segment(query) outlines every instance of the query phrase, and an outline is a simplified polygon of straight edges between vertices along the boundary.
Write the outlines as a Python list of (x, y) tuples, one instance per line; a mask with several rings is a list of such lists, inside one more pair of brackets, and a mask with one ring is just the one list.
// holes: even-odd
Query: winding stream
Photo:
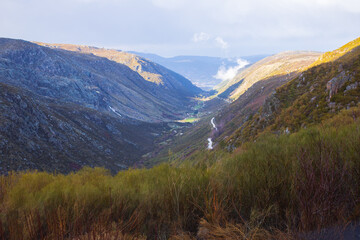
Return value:
[(211, 138), (206, 139), (208, 140), (208, 145), (207, 149), (209, 149), (209, 150), (213, 149), (212, 143), (213, 145), (213, 143)]
[[(212, 138), (208, 138), (207, 141), (208, 139), (208, 145), (207, 149), (211, 150), (213, 149), (213, 145)], [(215, 117), (213, 117), (210, 122), (212, 125), (214, 130), (215, 129), (217, 132), (217, 128), (214, 121), (215, 119)]]
[(211, 123), (214, 129), (217, 131), (217, 128), (214, 122), (215, 118), (214, 116), (211, 120)]

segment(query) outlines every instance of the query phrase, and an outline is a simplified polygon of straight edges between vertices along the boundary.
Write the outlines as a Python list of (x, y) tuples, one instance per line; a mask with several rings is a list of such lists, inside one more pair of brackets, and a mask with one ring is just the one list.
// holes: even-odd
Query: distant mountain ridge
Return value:
[[(160, 64), (172, 70), (181, 74), (192, 81), (195, 85), (205, 90), (210, 90), (221, 82), (223, 80), (214, 77), (217, 73), (221, 67), (228, 68), (237, 66), (237, 58), (226, 58), (203, 56), (178, 56), (166, 58), (155, 54), (148, 53), (144, 53), (131, 51), (130, 53), (133, 53)], [(269, 55), (254, 55), (252, 56), (245, 56), (240, 58), (252, 63), (254, 63)]]

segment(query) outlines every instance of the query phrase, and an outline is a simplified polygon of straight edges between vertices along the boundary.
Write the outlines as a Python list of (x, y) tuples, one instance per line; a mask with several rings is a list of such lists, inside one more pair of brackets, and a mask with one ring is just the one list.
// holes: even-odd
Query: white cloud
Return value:
[(219, 36), (215, 37), (213, 37), (209, 34), (204, 32), (200, 32), (198, 33), (194, 33), (192, 40), (194, 43), (205, 42), (209, 42), (210, 39), (211, 41), (209, 46), (214, 45), (214, 44), (224, 50), (226, 50), (229, 48), (229, 44), (223, 38)]
[(318, 0), (319, 3), (324, 5), (328, 5), (327, 4), (333, 7), (345, 9), (343, 10), (354, 13), (359, 13), (360, 11), (360, 4), (358, 0), (345, 0), (341, 1), (331, 0)]
[(239, 70), (243, 68), (249, 64), (249, 62), (240, 58), (238, 58), (237, 61), (237, 65), (232, 67), (227, 67), (223, 65), (219, 68), (217, 73), (214, 77), (217, 79), (221, 79), (223, 81), (230, 80), (234, 78), (237, 74)]
[(357, 0), (294, 0), (294, 2), (300, 5), (305, 5), (311, 7), (315, 7), (330, 8), (328, 7), (336, 8), (339, 10), (344, 10), (350, 12), (360, 12), (360, 2)]
[(172, 10), (180, 8), (186, 4), (185, 1), (181, 0), (151, 0), (152, 3), (157, 7), (158, 7), (166, 9)]
[(222, 40), (224, 39), (220, 37), (216, 37), (215, 40), (218, 45), (223, 49), (227, 49), (229, 45), (226, 41)]
[(197, 42), (208, 41), (211, 37), (211, 35), (204, 32), (199, 32), (201, 33), (195, 33), (193, 36), (192, 40), (193, 42)]

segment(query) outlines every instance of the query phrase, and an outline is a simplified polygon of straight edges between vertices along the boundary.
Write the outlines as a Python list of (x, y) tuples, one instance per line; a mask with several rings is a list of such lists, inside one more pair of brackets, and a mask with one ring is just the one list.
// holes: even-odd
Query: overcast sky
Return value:
[(60, 43), (71, 43), (126, 50), (132, 50), (159, 54), (163, 56), (186, 55), (202, 55), (228, 57), (261, 54), (270, 54), (288, 50), (304, 50), (327, 51), (332, 50), (360, 36), (360, 0), (201, 0), (21, 0), (0, 0), (0, 37), (18, 38), (27, 40)]

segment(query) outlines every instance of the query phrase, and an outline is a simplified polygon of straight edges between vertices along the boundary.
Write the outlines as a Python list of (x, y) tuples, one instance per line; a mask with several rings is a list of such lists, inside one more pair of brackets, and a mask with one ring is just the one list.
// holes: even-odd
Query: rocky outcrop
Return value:
[[(346, 82), (351, 81), (352, 77), (344, 72), (346, 71), (342, 71), (339, 75), (333, 78), (327, 82), (326, 87), (327, 91), (329, 92), (329, 96), (328, 101), (330, 101), (333, 95), (337, 93), (338, 91)], [(355, 87), (355, 85), (352, 86)]]

